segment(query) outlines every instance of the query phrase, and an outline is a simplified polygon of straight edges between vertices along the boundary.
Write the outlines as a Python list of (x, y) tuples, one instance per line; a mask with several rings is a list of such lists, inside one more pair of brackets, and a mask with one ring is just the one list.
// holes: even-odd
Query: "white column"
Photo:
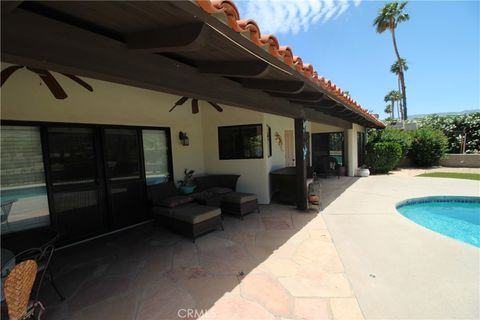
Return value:
[(357, 167), (358, 169), (357, 148), (357, 133), (355, 129), (348, 129), (345, 131), (346, 135), (346, 139), (347, 167), (347, 175), (350, 176), (355, 176), (356, 172)]

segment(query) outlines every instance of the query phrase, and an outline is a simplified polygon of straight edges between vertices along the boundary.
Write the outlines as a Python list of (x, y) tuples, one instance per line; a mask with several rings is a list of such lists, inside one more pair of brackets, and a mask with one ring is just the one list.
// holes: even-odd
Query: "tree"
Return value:
[[(401, 84), (400, 75), (401, 70), (406, 71), (408, 70), (408, 67), (406, 59), (401, 58), (400, 61), (397, 61), (393, 64), (392, 65), (390, 69), (391, 72), (397, 75), (398, 79), (398, 88), (399, 92), (402, 92), (401, 88)], [(404, 110), (403, 103), (403, 99), (400, 99), (399, 108), (401, 115), (401, 120), (405, 120)]]
[(398, 63), (399, 63), (399, 77), (401, 85), (401, 92), (403, 105), (403, 109), (404, 119), (407, 120), (407, 111), (406, 88), (405, 84), (404, 71), (403, 67), (401, 63), (401, 57), (398, 50), (395, 34), (395, 31), (398, 24), (409, 20), (409, 15), (403, 11), (408, 2), (392, 2), (387, 4), (382, 8), (381, 8), (378, 15), (375, 19), (373, 25), (375, 26), (378, 33), (382, 33), (388, 29), (391, 32), (393, 44)]
[(391, 115), (391, 116), (393, 120), (393, 115), (394, 115), (392, 106), (391, 104), (387, 104), (385, 107), (384, 112), (387, 114)]
[[(390, 90), (392, 91), (388, 92), (384, 99), (385, 102), (390, 102), (391, 108), (390, 112), (391, 110), (392, 119), (394, 119), (395, 102), (398, 102), (401, 98), (400, 92), (395, 90)], [(398, 105), (397, 108), (398, 110)]]

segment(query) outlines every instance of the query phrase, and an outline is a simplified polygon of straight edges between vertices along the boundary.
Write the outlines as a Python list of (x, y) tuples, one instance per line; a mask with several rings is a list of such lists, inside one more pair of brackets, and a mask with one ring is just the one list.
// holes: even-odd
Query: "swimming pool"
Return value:
[(402, 215), (420, 225), (437, 232), (458, 240), (480, 247), (480, 197), (441, 196), (434, 197), (416, 198), (404, 201), (397, 204), (396, 208)]
[(4, 190), (0, 190), (0, 198), (2, 203), (6, 201), (13, 200), (19, 200), (25, 198), (42, 196), (46, 197), (47, 193), (46, 186), (24, 186), (26, 187)]

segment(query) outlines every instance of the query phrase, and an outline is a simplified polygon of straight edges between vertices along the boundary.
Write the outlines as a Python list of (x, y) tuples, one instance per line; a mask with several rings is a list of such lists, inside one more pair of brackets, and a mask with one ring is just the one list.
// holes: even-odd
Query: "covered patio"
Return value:
[[(47, 284), (42, 292), (42, 299), (47, 307), (45, 319), (272, 319), (364, 319), (345, 274), (343, 266), (321, 215), (314, 212), (300, 213), (293, 207), (279, 204), (261, 205), (260, 214), (253, 213), (245, 217), (244, 221), (227, 215), (224, 221), (225, 231), (217, 231), (200, 238), (193, 244), (190, 239), (179, 236), (151, 223), (117, 234), (57, 251), (53, 266), (58, 286), (67, 299), (61, 303), (51, 287)], [(327, 206), (358, 179), (345, 177), (341, 179), (321, 179), (325, 189), (323, 206)]]
[[(336, 132), (342, 140), (338, 148), (349, 176), (354, 176), (367, 128), (385, 127), (383, 123), (329, 80), (322, 77), (287, 46), (280, 45), (274, 35), (263, 35), (255, 21), (241, 19), (233, 1), (73, 2), (26, 1), (2, 2), (2, 148), (8, 146), (12, 155), (19, 154), (22, 161), (12, 157), (5, 160), (12, 167), (4, 173), (2, 192), (13, 192), (17, 212), (32, 201), (25, 215), (30, 220), (40, 211), (42, 218), (37, 225), (25, 224), (7, 230), (11, 234), (44, 226), (59, 233), (58, 245), (67, 245), (56, 252), (52, 267), (60, 290), (68, 298), (62, 303), (47, 284), (40, 299), (47, 305), (46, 319), (164, 319), (204, 317), (218, 319), (356, 319), (362, 316), (322, 217), (307, 210), (307, 168), (311, 162), (311, 138), (314, 133)], [(199, 239), (196, 244), (153, 223), (152, 208), (147, 196), (147, 186), (180, 180), (186, 167), (199, 175), (235, 174), (240, 176), (237, 190), (257, 195), (261, 210), (241, 220), (225, 216), (224, 231), (213, 232)], [(270, 185), (270, 171), (286, 166), (294, 168), (295, 207), (270, 203), (275, 190)], [(325, 207), (356, 179), (351, 178), (325, 179), (322, 203)], [(232, 139), (223, 139), (219, 129), (232, 127)], [(220, 152), (225, 145), (235, 151), (233, 155)], [(333, 156), (327, 147), (320, 156)], [(184, 138), (188, 130), (190, 141), (186, 144)], [(12, 227), (17, 222), (12, 210)]]

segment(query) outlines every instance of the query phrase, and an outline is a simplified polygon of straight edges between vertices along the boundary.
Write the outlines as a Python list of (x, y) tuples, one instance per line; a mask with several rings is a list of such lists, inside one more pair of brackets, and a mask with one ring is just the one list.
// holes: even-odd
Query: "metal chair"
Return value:
[(35, 300), (38, 300), (41, 288), (44, 280), (46, 276), (62, 302), (65, 298), (61, 293), (55, 284), (53, 274), (49, 266), (53, 255), (54, 249), (54, 245), (50, 242), (41, 248), (36, 248), (28, 249), (18, 254), (14, 258), (17, 263), (27, 260), (35, 260), (38, 266), (37, 271), (39, 274), (38, 280), (35, 285)]
[(37, 263), (33, 260), (26, 260), (16, 265), (6, 278), (4, 286), (4, 291), (8, 314), (10, 320), (20, 320), (32, 318), (39, 319), (44, 310), (43, 306), (39, 301), (33, 300), (35, 301), (30, 300), (30, 297), (37, 273), (38, 268)]
[(17, 199), (12, 199), (14, 200), (8, 200), (4, 202), (1, 203), (1, 211), (0, 220), (2, 224), (5, 223), (6, 223), (7, 227), (9, 227), (8, 220), (11, 209), (13, 205), (13, 203), (17, 201)]

